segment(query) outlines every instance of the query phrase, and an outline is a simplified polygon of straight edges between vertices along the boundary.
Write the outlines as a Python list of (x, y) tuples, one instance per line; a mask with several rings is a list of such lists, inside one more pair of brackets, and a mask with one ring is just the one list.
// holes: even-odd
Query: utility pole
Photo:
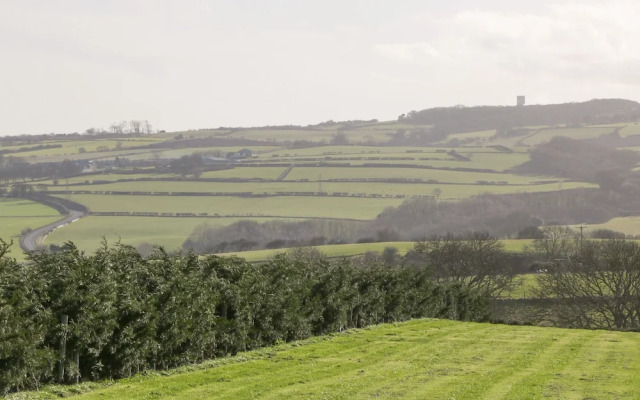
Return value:
[(582, 247), (583, 237), (583, 230), (587, 228), (587, 226), (583, 225), (581, 225), (577, 227), (580, 231), (580, 244)]

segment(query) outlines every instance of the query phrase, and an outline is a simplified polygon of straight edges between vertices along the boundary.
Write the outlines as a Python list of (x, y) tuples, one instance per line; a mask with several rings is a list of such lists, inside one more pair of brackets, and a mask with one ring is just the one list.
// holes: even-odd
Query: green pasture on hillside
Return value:
[(201, 178), (247, 179), (255, 179), (276, 180), (285, 171), (286, 167), (244, 167), (240, 165), (232, 169), (227, 169), (223, 170), (206, 172), (200, 175)]
[(231, 216), (254, 217), (290, 217), (350, 219), (364, 220), (373, 219), (388, 206), (398, 206), (402, 200), (398, 199), (387, 199), (339, 197), (298, 197), (290, 196), (268, 197), (184, 196), (135, 196), (71, 195), (70, 199), (88, 207), (93, 211), (104, 212), (141, 212), (178, 213), (206, 213), (210, 216)]
[[(356, 196), (360, 195), (371, 196), (432, 196), (435, 189), (439, 190), (441, 199), (459, 200), (486, 193), (501, 194), (556, 191), (561, 189), (588, 188), (598, 187), (597, 185), (579, 182), (570, 182), (522, 185), (484, 184), (408, 183), (380, 182), (322, 182), (321, 185), (315, 180), (297, 182), (291, 181), (269, 182), (183, 182), (167, 181), (145, 182), (120, 182), (108, 185), (84, 185), (69, 187), (73, 197), (73, 191), (92, 191), (96, 192), (121, 191), (138, 193), (157, 192), (177, 193), (182, 192), (192, 193), (199, 192), (215, 194), (251, 193), (255, 195), (270, 194), (278, 194), (287, 196), (294, 192), (306, 194), (298, 197), (303, 203), (321, 190), (326, 195), (317, 197), (326, 197), (335, 193), (348, 196)], [(147, 204), (154, 204), (156, 196), (145, 196), (146, 200), (135, 200)], [(396, 204), (395, 199), (368, 199), (382, 205), (381, 201), (390, 201)], [(65, 191), (65, 187), (60, 185), (56, 188), (50, 186), (50, 190)], [(172, 212), (190, 212), (181, 207), (177, 201), (178, 210)], [(115, 200), (115, 196), (105, 196), (105, 201)], [(200, 200), (208, 203), (215, 200)], [(212, 197), (200, 196), (204, 199), (209, 199)], [(151, 208), (142, 211), (155, 211)], [(178, 197), (193, 197), (191, 196), (174, 196)], [(340, 197), (348, 199), (352, 197)], [(294, 206), (300, 208), (300, 204)], [(385, 202), (384, 206), (390, 205)], [(194, 200), (184, 200), (188, 202)]]
[[(151, 179), (174, 178), (178, 177), (178, 175), (166, 173), (161, 174), (152, 172), (146, 173), (141, 173), (130, 174), (113, 172), (115, 173), (100, 173), (84, 174), (68, 178), (58, 179), (58, 184), (54, 185), (52, 179), (36, 182), (39, 184), (49, 185), (49, 190), (66, 190), (66, 184), (72, 185), (79, 184), (92, 184), (98, 182), (105, 182), (109, 183), (121, 180)], [(73, 190), (74, 186), (70, 186), (69, 190)]]
[(489, 182), (503, 182), (511, 184), (529, 184), (539, 181), (547, 180), (557, 181), (557, 178), (538, 176), (523, 176), (511, 174), (499, 173), (491, 173), (460, 171), (428, 169), (404, 168), (384, 168), (380, 167), (372, 168), (360, 168), (356, 167), (346, 168), (324, 167), (294, 167), (287, 176), (285, 180), (299, 180), (303, 179), (316, 180), (321, 175), (323, 180), (348, 179), (409, 179), (434, 180), (445, 183), (476, 183), (480, 181)]
[[(76, 153), (52, 155), (31, 155), (25, 158), (25, 160), (31, 163), (58, 162), (68, 161), (91, 160), (113, 160), (117, 157), (131, 158), (135, 155), (143, 155), (143, 158), (147, 159), (153, 156), (153, 150), (143, 149), (122, 149), (120, 150), (114, 150), (102, 152), (86, 153)], [(20, 157), (24, 157), (24, 153), (20, 153)]]
[(491, 130), (481, 131), (464, 133), (452, 134), (448, 135), (445, 141), (449, 141), (454, 139), (461, 140), (466, 140), (470, 139), (482, 141), (486, 141), (496, 135), (496, 130), (495, 129)]
[(608, 229), (624, 233), (628, 235), (640, 235), (640, 216), (632, 216), (630, 217), (622, 217), (614, 218), (604, 223), (598, 224), (588, 225), (586, 231), (585, 229), (585, 234), (590, 234), (588, 233), (600, 229)]
[(216, 156), (225, 157), (229, 153), (236, 152), (242, 149), (248, 148), (257, 153), (267, 152), (282, 148), (279, 146), (235, 146), (225, 147), (215, 146), (213, 147), (191, 147), (171, 149), (172, 148), (155, 149), (147, 150), (147, 153), (142, 153), (128, 157), (125, 157), (132, 160), (156, 158), (163, 159), (176, 159), (186, 155), (199, 154), (203, 156)]
[(98, 152), (98, 148), (104, 147), (111, 151), (127, 148), (145, 146), (162, 141), (165, 139), (149, 137), (142, 139), (102, 139), (82, 140), (66, 141), (62, 140), (58, 141), (43, 142), (42, 144), (47, 145), (51, 144), (62, 145), (62, 147), (30, 151), (26, 152), (16, 153), (17, 157), (29, 157), (34, 156), (41, 157), (78, 154), (83, 147), (86, 153), (91, 153)]
[(580, 140), (600, 137), (601, 136), (612, 132), (614, 128), (606, 127), (584, 127), (582, 128), (549, 129), (544, 129), (533, 135), (527, 137), (522, 141), (527, 145), (533, 146), (548, 142), (555, 136), (562, 136)]
[[(415, 246), (415, 242), (379, 242), (375, 243), (331, 244), (312, 247), (328, 257), (350, 257), (364, 254), (368, 252), (381, 253), (388, 247), (397, 249), (399, 255), (404, 255)], [(219, 256), (237, 256), (245, 259), (251, 262), (269, 260), (278, 254), (290, 252), (295, 250), (295, 248), (284, 248), (280, 249), (272, 249), (256, 250), (240, 252), (220, 253)], [(519, 240), (502, 240), (501, 242), (504, 246), (504, 250), (508, 252), (520, 252), (524, 251), (525, 247), (531, 244), (533, 240), (525, 239)]]
[(636, 121), (635, 123), (631, 123), (622, 125), (622, 127), (619, 132), (620, 135), (624, 137), (634, 135), (640, 135), (640, 126)]
[[(342, 244), (313, 246), (313, 248), (330, 258), (341, 257), (350, 257), (364, 254), (368, 252), (381, 253), (388, 247), (392, 247), (398, 249), (398, 254), (403, 255), (414, 246), (414, 242), (381, 242), (377, 243), (368, 243)], [(219, 253), (220, 256), (237, 256), (251, 262), (268, 260), (279, 254), (295, 251), (295, 248), (283, 248), (281, 249), (268, 249), (239, 252)]]
[(356, 145), (346, 145), (328, 146), (283, 149), (271, 152), (260, 157), (272, 158), (277, 157), (308, 156), (313, 156), (322, 157), (329, 156), (333, 157), (350, 156), (375, 157), (392, 156), (429, 157), (434, 158), (449, 159), (452, 157), (446, 153), (452, 150), (462, 153), (469, 152), (473, 153), (478, 152), (492, 152), (502, 154), (493, 148), (478, 148), (472, 147), (458, 148), (454, 148), (443, 146), (378, 146)]
[[(99, 389), (76, 397), (80, 399), (261, 399), (363, 399), (378, 398), (475, 400), (480, 399), (576, 399), (620, 400), (640, 398), (640, 357), (639, 334), (607, 331), (512, 326), (425, 319), (393, 324), (386, 324), (249, 352), (166, 373), (159, 373), (127, 379), (109, 385), (91, 384), (78, 387), (76, 391)], [(39, 393), (20, 394), (20, 399), (45, 398), (61, 392), (70, 393), (74, 388), (51, 387)]]
[(254, 140), (281, 142), (287, 141), (292, 142), (299, 140), (314, 142), (320, 142), (324, 141), (328, 143), (332, 140), (336, 133), (337, 132), (314, 129), (297, 129), (287, 130), (265, 129), (243, 129), (231, 133), (226, 137), (235, 138), (242, 138)]

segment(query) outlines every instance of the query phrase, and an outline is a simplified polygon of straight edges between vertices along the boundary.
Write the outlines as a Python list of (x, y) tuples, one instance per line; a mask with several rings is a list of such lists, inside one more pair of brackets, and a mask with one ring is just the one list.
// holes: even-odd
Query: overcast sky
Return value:
[(119, 120), (146, 119), (157, 129), (176, 130), (226, 126), (254, 126), (288, 124), (312, 124), (328, 120), (369, 119), (390, 120), (407, 111), (439, 106), (466, 105), (513, 105), (518, 94), (526, 95), (528, 105), (588, 100), (594, 98), (625, 98), (640, 101), (640, 5), (639, 1), (541, 0), (532, 1), (350, 0), (76, 0), (0, 0), (0, 135), (81, 132), (91, 127), (104, 128)]

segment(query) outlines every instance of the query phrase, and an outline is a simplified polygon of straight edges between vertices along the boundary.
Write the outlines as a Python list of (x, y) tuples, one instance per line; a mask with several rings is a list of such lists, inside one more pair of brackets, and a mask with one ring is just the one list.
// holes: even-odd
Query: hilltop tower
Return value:
[(523, 107), (525, 104), (525, 96), (521, 95), (517, 96), (517, 106), (519, 107)]

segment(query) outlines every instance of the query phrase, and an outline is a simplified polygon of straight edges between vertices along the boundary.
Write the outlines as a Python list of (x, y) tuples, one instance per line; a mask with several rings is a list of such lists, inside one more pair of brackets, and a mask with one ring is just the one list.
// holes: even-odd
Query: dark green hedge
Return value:
[[(148, 369), (164, 369), (284, 341), (290, 341), (350, 328), (420, 317), (438, 317), (465, 320), (483, 320), (488, 318), (488, 299), (458, 286), (436, 284), (423, 269), (353, 264), (349, 261), (331, 262), (321, 258), (308, 259), (279, 256), (266, 264), (254, 265), (239, 258), (199, 257), (193, 254), (169, 254), (160, 249), (145, 259), (133, 248), (125, 245), (105, 246), (93, 255), (86, 255), (70, 244), (56, 254), (33, 254), (27, 263), (20, 264), (6, 255), (8, 245), (0, 240), (0, 393), (35, 387), (55, 380), (62, 338), (66, 339), (65, 381), (124, 377)], [(69, 323), (65, 329), (60, 322), (61, 315), (68, 315)]]

